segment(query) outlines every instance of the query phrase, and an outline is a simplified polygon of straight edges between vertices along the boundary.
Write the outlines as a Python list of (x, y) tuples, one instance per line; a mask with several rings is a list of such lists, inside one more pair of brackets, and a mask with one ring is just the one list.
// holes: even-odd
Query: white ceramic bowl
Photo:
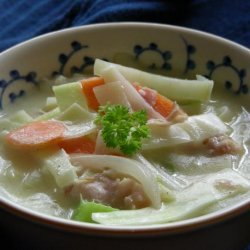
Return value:
[[(250, 51), (246, 48), (224, 39), (205, 33), (193, 30), (172, 26), (144, 23), (110, 23), (104, 24), (92, 25), (63, 30), (38, 37), (18, 45), (0, 54), (0, 107), (3, 108), (29, 92), (31, 88), (36, 88), (38, 82), (45, 77), (55, 74), (69, 75), (75, 72), (85, 73), (90, 72), (94, 58), (102, 58), (115, 62), (136, 67), (142, 66), (152, 72), (185, 78), (193, 77), (196, 73), (204, 75), (215, 80), (217, 90), (222, 91), (232, 98), (232, 102), (240, 102), (250, 111)], [(155, 246), (159, 249), (165, 249), (166, 244), (173, 249), (178, 249), (182, 246), (188, 249), (208, 249), (233, 249), (246, 243), (249, 238), (249, 228), (250, 218), (249, 214), (250, 200), (243, 200), (235, 205), (207, 215), (187, 220), (161, 225), (137, 227), (111, 227), (65, 220), (40, 214), (15, 204), (0, 196), (1, 215), (3, 230), (15, 236), (18, 241), (34, 247), (46, 244), (46, 240), (53, 246), (64, 247), (74, 242), (76, 248), (82, 244), (93, 249), (99, 249), (104, 243), (108, 247), (116, 247), (122, 249), (127, 242), (136, 249), (151, 249)], [(23, 228), (29, 230), (28, 234), (33, 236), (32, 244), (22, 238), (25, 234)], [(211, 238), (221, 240), (213, 245)], [(41, 240), (40, 234), (44, 235), (45, 242)], [(235, 231), (242, 235), (235, 237)]]

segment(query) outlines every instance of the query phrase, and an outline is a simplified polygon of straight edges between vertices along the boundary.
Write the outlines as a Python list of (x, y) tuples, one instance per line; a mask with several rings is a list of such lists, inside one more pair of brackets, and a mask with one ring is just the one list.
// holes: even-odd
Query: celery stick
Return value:
[(102, 73), (102, 71), (111, 66), (116, 67), (125, 78), (132, 83), (137, 82), (143, 86), (147, 86), (156, 90), (161, 94), (171, 99), (179, 102), (194, 101), (208, 101), (211, 95), (213, 87), (213, 81), (205, 78), (206, 77), (197, 76), (197, 80), (190, 80), (173, 78), (149, 73), (139, 70), (104, 61), (96, 58), (94, 66), (94, 74), (100, 76)]
[(201, 197), (185, 202), (174, 202), (170, 204), (165, 204), (159, 209), (147, 208), (136, 210), (130, 210), (116, 211), (108, 213), (93, 213), (92, 218), (95, 222), (102, 224), (109, 225), (151, 225), (164, 223), (176, 221), (194, 217), (200, 215), (204, 209), (213, 204), (217, 201), (214, 195), (210, 194), (206, 194)]
[(80, 105), (82, 107), (86, 109), (88, 109), (86, 99), (82, 91), (82, 87), (80, 82), (73, 82), (71, 83), (70, 83), (59, 85), (53, 87), (54, 94), (55, 94), (58, 106), (59, 107), (61, 111), (63, 111), (69, 107), (74, 103), (76, 103)]
[(92, 214), (98, 212), (110, 212), (117, 211), (118, 209), (98, 203), (81, 200), (80, 204), (74, 211), (72, 218), (74, 220), (86, 222), (95, 223), (92, 219)]

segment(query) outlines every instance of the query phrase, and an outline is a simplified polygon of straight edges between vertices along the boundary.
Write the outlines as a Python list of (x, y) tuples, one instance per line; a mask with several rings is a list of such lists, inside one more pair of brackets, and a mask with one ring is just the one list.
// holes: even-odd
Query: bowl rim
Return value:
[(230, 45), (239, 48), (237, 49), (242, 49), (249, 53), (250, 49), (243, 45), (227, 38), (204, 31), (196, 29), (175, 25), (165, 24), (161, 23), (145, 22), (108, 22), (106, 23), (101, 23), (89, 24), (72, 27), (62, 29), (45, 33), (26, 40), (10, 47), (0, 53), (0, 57), (11, 51), (27, 44), (31, 42), (34, 42), (45, 39), (65, 33), (79, 31), (83, 29), (86, 30), (91, 29), (116, 28), (120, 26), (121, 28), (128, 27), (140, 27), (144, 28), (147, 27), (165, 29), (183, 32), (196, 35), (196, 36), (205, 37), (210, 40), (214, 40), (221, 43), (225, 43), (230, 46)]
[[(175, 234), (192, 231), (223, 222), (235, 217), (239, 216), (245, 212), (250, 211), (250, 198), (240, 202), (228, 208), (224, 208), (208, 214), (193, 218), (169, 223), (147, 226), (111, 226), (79, 222), (52, 216), (33, 211), (3, 197), (0, 197), (0, 207), (10, 213), (24, 219), (32, 222), (66, 231), (84, 234), (108, 236), (149, 236)], [(250, 49), (242, 45), (225, 38), (206, 32), (194, 29), (173, 25), (147, 22), (113, 22), (111, 23), (103, 23), (84, 25), (51, 32), (41, 35), (35, 37), (20, 43), (7, 49), (0, 53), (0, 57), (31, 43), (36, 41), (45, 40), (54, 36), (59, 36), (69, 32), (78, 32), (82, 30), (102, 29), (125, 28), (129, 27), (134, 28), (157, 28), (188, 33), (198, 37), (202, 36), (220, 43), (224, 43), (229, 46), (234, 47), (245, 52), (249, 53)]]
[(133, 237), (150, 236), (172, 235), (191, 232), (211, 226), (214, 226), (220, 223), (224, 223), (245, 213), (250, 212), (250, 200), (245, 200), (230, 207), (230, 209), (226, 208), (201, 216), (174, 222), (161, 224), (140, 226), (121, 226), (105, 225), (82, 222), (61, 218), (50, 215), (48, 215), (35, 211), (2, 197), (0, 197), (0, 208), (5, 210), (8, 213), (30, 222), (48, 227), (57, 229), (68, 232), (88, 235), (109, 236), (120, 236), (127, 237), (125, 236)]

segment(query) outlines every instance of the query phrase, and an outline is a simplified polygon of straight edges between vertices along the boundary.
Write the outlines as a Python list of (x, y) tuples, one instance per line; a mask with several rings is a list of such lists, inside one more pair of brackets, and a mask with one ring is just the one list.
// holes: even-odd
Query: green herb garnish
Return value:
[(124, 106), (120, 105), (108, 105), (99, 107), (98, 115), (94, 122), (102, 127), (102, 136), (105, 143), (107, 147), (114, 148), (119, 148), (121, 152), (126, 155), (130, 156), (136, 153), (141, 148), (142, 144), (142, 139), (149, 137), (149, 128), (146, 124), (147, 120), (147, 114), (144, 110), (136, 112), (130, 112), (128, 108)]

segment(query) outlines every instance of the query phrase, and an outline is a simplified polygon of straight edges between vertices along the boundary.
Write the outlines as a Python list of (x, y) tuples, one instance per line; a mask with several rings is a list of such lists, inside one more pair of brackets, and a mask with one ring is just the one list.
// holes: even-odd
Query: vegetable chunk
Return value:
[(81, 85), (82, 83), (83, 92), (85, 95), (87, 99), (88, 106), (92, 109), (96, 111), (97, 111), (99, 107), (99, 103), (95, 95), (94, 90), (95, 87), (102, 85), (105, 83), (103, 78), (99, 77), (93, 77), (86, 79), (82, 80)]
[(117, 209), (99, 203), (84, 201), (86, 200), (81, 200), (81, 201), (78, 207), (75, 209), (73, 214), (72, 217), (73, 220), (82, 221), (87, 222), (94, 223), (96, 222), (92, 220), (92, 213), (101, 212), (108, 212), (117, 211)]
[(48, 121), (34, 122), (22, 127), (12, 131), (7, 135), (6, 140), (8, 144), (19, 147), (32, 149), (33, 147), (38, 148), (44, 147), (48, 145), (53, 145), (57, 143), (63, 136), (64, 131), (66, 130), (65, 126), (61, 123), (56, 121), (50, 121), (52, 120)]
[(58, 187), (63, 188), (67, 187), (71, 185), (77, 180), (77, 176), (75, 167), (71, 164), (69, 157), (64, 150), (60, 150), (53, 154), (49, 157), (44, 160), (44, 171), (47, 171), (53, 176)]
[(173, 78), (159, 75), (151, 74), (143, 71), (113, 63), (107, 62), (96, 58), (94, 66), (94, 75), (101, 75), (103, 71), (111, 66), (116, 68), (129, 82), (138, 82), (142, 85), (156, 90), (161, 94), (173, 100), (181, 102), (184, 101), (208, 101), (210, 98), (214, 84), (213, 81), (201, 76), (197, 76), (197, 80), (190, 80)]
[(75, 153), (81, 153), (90, 154), (94, 153), (95, 149), (95, 141), (92, 140), (86, 136), (82, 137), (80, 137), (72, 138), (68, 140), (64, 140), (59, 142), (59, 147), (64, 149), (68, 154)]
[(68, 83), (60, 85), (53, 86), (53, 88), (52, 88), (56, 98), (56, 101), (61, 112), (62, 111), (63, 111), (70, 107), (72, 104), (76, 103), (82, 107), (82, 108), (87, 109), (87, 101), (83, 94), (82, 93), (82, 86), (80, 82), (70, 82), (72, 83)]

